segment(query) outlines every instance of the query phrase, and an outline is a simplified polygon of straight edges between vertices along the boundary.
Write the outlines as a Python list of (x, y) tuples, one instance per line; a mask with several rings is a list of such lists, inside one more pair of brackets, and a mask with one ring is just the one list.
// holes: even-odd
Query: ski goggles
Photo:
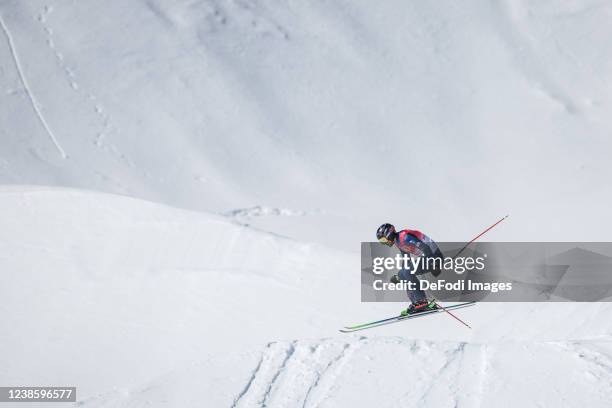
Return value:
[(394, 242), (383, 236), (378, 239), (380, 243), (388, 246), (392, 246)]

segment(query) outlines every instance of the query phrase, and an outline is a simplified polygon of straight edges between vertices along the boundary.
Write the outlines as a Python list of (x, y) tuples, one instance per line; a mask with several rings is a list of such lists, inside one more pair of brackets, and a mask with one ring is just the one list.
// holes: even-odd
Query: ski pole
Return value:
[(434, 304), (450, 315), (452, 317), (470, 329), (473, 329), (468, 324), (456, 316), (445, 308), (439, 304), (437, 302), (434, 298), (433, 300)]
[[(464, 245), (461, 249), (453, 258), (456, 258), (472, 243), (492, 229), (507, 218), (510, 216), (506, 215), (480, 233)], [(445, 312), (458, 321), (467, 327), (473, 329), (468, 324), (456, 316), (441, 305), (434, 299), (433, 300), (434, 303)]]
[(470, 244), (492, 229), (507, 218), (510, 216), (506, 215), (492, 225), (487, 228), (467, 243), (465, 245), (454, 257), (455, 258), (459, 256)]

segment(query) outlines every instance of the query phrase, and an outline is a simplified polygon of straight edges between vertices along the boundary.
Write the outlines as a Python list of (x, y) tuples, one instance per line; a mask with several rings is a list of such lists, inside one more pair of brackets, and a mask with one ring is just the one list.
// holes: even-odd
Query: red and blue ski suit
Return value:
[[(395, 245), (402, 253), (417, 256), (440, 258), (444, 257), (437, 245), (433, 240), (421, 232), (416, 230), (403, 229), (396, 234)], [(407, 269), (401, 269), (398, 274), (399, 279), (402, 281), (414, 282), (416, 286), (417, 290), (407, 290), (407, 294), (411, 302), (414, 303), (426, 300), (426, 295), (424, 291), (419, 288), (419, 280), (417, 275), (429, 272), (420, 268), (414, 271)]]

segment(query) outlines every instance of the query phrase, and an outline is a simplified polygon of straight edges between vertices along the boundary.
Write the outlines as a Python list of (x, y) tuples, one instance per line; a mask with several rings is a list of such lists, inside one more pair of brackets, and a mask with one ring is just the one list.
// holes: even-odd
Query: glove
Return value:
[(400, 280), (397, 274), (394, 275), (390, 278), (390, 282), (394, 284), (398, 284), (400, 281)]

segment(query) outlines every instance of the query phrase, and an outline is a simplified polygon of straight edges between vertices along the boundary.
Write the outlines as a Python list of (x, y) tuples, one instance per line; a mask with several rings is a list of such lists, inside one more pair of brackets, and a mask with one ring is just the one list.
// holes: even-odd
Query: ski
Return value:
[(446, 310), (450, 310), (462, 308), (472, 306), (476, 304), (475, 300), (469, 302), (465, 302), (449, 306), (445, 306), (444, 309), (436, 309), (417, 313), (412, 315), (402, 316), (396, 316), (388, 318), (357, 325), (350, 326), (346, 326), (342, 329), (340, 329), (340, 332), (347, 333), (358, 331), (398, 322), (432, 314), (442, 312)]

